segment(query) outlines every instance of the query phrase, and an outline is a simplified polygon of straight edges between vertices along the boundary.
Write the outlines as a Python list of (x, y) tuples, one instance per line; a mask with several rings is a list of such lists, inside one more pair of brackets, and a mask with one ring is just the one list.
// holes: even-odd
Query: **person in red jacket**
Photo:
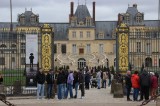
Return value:
[(156, 92), (158, 87), (158, 79), (153, 72), (150, 73), (151, 77), (151, 97), (152, 97), (156, 96)]
[(133, 75), (131, 77), (132, 86), (134, 90), (133, 95), (133, 100), (136, 101), (138, 100), (139, 89), (140, 87), (139, 80), (138, 71), (135, 71)]

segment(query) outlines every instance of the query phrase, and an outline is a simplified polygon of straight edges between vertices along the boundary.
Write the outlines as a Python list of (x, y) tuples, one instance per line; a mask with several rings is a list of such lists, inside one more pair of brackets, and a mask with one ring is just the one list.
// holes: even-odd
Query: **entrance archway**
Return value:
[(84, 58), (80, 58), (79, 60), (78, 58), (78, 69), (81, 69), (85, 67), (86, 65), (86, 60)]
[(148, 56), (145, 60), (145, 66), (148, 67), (152, 67), (152, 59), (149, 57)]

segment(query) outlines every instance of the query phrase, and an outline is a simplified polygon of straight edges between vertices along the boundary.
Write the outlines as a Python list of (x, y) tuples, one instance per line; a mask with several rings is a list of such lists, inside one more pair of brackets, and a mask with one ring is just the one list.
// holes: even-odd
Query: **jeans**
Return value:
[(138, 88), (134, 88), (133, 96), (133, 100), (136, 101), (137, 101), (139, 92), (139, 89)]
[(78, 92), (78, 87), (79, 83), (77, 83), (79, 82), (75, 83), (75, 95), (77, 98)]
[(44, 84), (37, 84), (37, 99), (41, 99), (44, 98)]
[(111, 83), (111, 79), (107, 80), (110, 81), (108, 83), (108, 87), (110, 87)]
[(98, 84), (97, 83), (99, 90), (100, 88), (101, 79), (97, 79), (97, 82)]
[(51, 98), (53, 93), (52, 94), (53, 90), (53, 84), (47, 84), (47, 98), (50, 99)]
[(65, 96), (66, 90), (66, 83), (63, 83), (62, 86), (62, 98), (65, 99), (67, 97)]
[(106, 89), (106, 79), (105, 81), (104, 79), (102, 84), (104, 85), (102, 85), (104, 89), (105, 87)]
[(73, 94), (72, 89), (73, 89), (73, 85), (68, 83), (67, 86), (66, 95), (66, 99), (68, 96), (68, 92), (70, 92), (70, 98), (73, 98)]
[(57, 94), (58, 98), (58, 99), (62, 99), (62, 84), (58, 84), (58, 90), (57, 88), (58, 92), (57, 93), (59, 94)]

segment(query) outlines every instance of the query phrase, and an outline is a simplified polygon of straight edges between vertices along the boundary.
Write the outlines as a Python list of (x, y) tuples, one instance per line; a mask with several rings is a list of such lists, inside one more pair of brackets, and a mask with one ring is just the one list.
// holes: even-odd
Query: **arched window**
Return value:
[(152, 67), (152, 59), (149, 57), (148, 56), (145, 60), (145, 66), (148, 67)]
[(78, 58), (78, 68), (81, 69), (85, 67), (86, 65), (86, 60), (84, 58), (80, 58), (79, 60)]
[(8, 47), (4, 44), (1, 44), (0, 46), (1, 48), (5, 48)]
[(12, 44), (11, 46), (12, 48), (16, 48), (16, 44)]

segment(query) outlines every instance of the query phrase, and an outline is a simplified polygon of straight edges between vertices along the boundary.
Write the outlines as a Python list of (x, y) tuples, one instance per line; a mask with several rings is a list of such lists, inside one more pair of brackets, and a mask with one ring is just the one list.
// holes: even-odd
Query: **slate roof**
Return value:
[(55, 38), (53, 38), (57, 41), (58, 40), (68, 40), (68, 31), (69, 23), (53, 23), (49, 24), (54, 28), (54, 33), (55, 37), (54, 35)]
[(77, 9), (76, 10), (75, 15), (77, 18), (78, 22), (83, 21), (84, 22), (86, 17), (91, 17), (91, 16), (86, 5), (78, 5)]
[(96, 39), (99, 39), (98, 36), (99, 33), (102, 32), (104, 33), (104, 39), (113, 39), (112, 36), (112, 31), (115, 30), (116, 26), (117, 28), (117, 21), (96, 21)]
[(159, 26), (160, 28), (160, 20), (144, 20), (144, 25), (150, 27), (158, 27)]
[[(0, 22), (0, 29), (5, 28), (10, 28), (10, 22)], [(13, 25), (13, 29), (16, 28), (16, 27), (18, 23), (17, 22), (13, 22), (12, 25)]]

